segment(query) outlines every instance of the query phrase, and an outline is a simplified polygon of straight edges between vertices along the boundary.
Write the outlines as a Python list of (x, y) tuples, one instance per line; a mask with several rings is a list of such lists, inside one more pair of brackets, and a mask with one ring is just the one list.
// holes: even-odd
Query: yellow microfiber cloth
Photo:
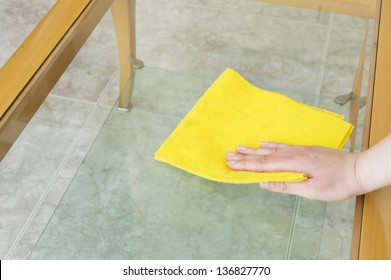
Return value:
[(332, 112), (300, 103), (278, 93), (266, 91), (253, 86), (232, 69), (226, 69), (199, 100), (155, 154), (155, 159), (169, 164), (199, 176), (215, 181), (229, 183), (246, 183), (282, 181), (297, 182), (307, 179), (306, 174), (290, 172), (257, 172), (233, 171), (227, 166), (225, 155), (227, 151), (235, 151), (238, 144), (251, 147), (259, 147), (260, 141), (279, 142), (294, 145), (319, 145), (337, 149), (341, 149), (353, 130), (353, 126), (343, 120), (343, 116)]

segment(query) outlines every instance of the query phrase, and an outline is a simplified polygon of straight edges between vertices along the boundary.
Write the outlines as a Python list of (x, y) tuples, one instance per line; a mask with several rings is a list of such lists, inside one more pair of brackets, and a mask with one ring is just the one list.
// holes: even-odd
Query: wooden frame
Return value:
[(135, 56), (135, 0), (80, 0), (76, 1), (64, 0), (56, 3), (2, 68), (0, 74), (0, 162), (40, 106), (85, 42), (105, 13), (112, 7), (114, 23), (116, 27), (120, 68), (121, 99), (125, 100), (119, 105), (128, 108), (130, 100), (130, 91), (123, 90), (127, 81), (133, 76), (131, 57)]
[[(371, 104), (372, 108), (367, 111), (370, 122), (368, 137), (369, 148), (373, 146), (391, 132), (391, 27), (391, 0), (382, 0), (379, 27), (379, 32), (373, 95)], [(365, 195), (364, 194), (362, 206), (362, 212), (356, 212), (356, 223), (354, 227), (358, 232), (359, 238), (358, 259), (391, 259), (391, 186)], [(358, 222), (361, 216), (362, 223)]]

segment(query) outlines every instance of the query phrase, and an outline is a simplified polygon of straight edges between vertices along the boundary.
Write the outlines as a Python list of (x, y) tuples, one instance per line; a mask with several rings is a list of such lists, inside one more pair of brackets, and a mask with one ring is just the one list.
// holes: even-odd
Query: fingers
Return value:
[(261, 142), (260, 146), (261, 148), (278, 149), (282, 149), (292, 147), (292, 145), (282, 143), (272, 142)]
[(238, 147), (237, 145), (237, 152), (238, 154), (247, 155), (260, 155), (269, 154), (277, 151), (277, 149), (275, 148), (253, 148), (239, 145)]
[(245, 148), (238, 148), (238, 150), (243, 151), (245, 151), (243, 153), (239, 152), (226, 152), (226, 158), (228, 161), (233, 160), (247, 160), (256, 159), (263, 155), (267, 155), (272, 153), (276, 151), (273, 149), (256, 149), (244, 147)]
[(237, 152), (241, 154), (251, 154), (258, 155), (269, 154), (275, 152), (276, 152), (280, 149), (284, 149), (286, 148), (293, 147), (290, 145), (281, 143), (267, 142), (261, 142), (260, 147), (261, 148), (254, 148), (243, 146), (241, 145), (237, 146)]
[(272, 167), (271, 169), (270, 160), (271, 159), (270, 155), (260, 155), (262, 156), (249, 155), (245, 156), (246, 157), (241, 160), (238, 159), (228, 160), (227, 164), (230, 168), (234, 170), (249, 171), (260, 172), (271, 171), (275, 171)]
[(227, 160), (245, 160), (254, 159), (258, 158), (259, 155), (266, 155), (277, 152), (279, 148), (284, 148), (291, 147), (291, 146), (283, 144), (277, 143), (270, 143), (270, 147), (266, 147), (267, 143), (264, 148), (263, 146), (260, 148), (253, 148), (239, 145), (238, 147), (237, 145), (237, 151), (236, 153), (232, 152), (227, 152), (226, 155)]
[(231, 152), (226, 153), (227, 164), (231, 169), (241, 171), (266, 172), (282, 172), (286, 171), (307, 173), (310, 166), (306, 157), (307, 151), (301, 146), (292, 146), (287, 144), (271, 142), (262, 142), (260, 148), (254, 148), (242, 146), (237, 146), (237, 153)]
[(234, 170), (260, 172), (276, 172), (280, 171), (301, 172), (306, 173), (306, 171), (300, 169), (308, 169), (303, 166), (302, 160), (298, 160), (298, 157), (303, 156), (298, 151), (298, 146), (292, 146), (287, 144), (272, 142), (261, 142), (261, 148), (253, 148), (239, 145), (237, 148), (237, 153), (231, 152), (226, 152), (227, 165)]
[(277, 150), (276, 148), (253, 148), (242, 146), (238, 146), (237, 148), (237, 152), (226, 152), (226, 159), (229, 161), (237, 161), (257, 159), (262, 155), (267, 155), (278, 151)]
[(228, 161), (237, 161), (250, 160), (254, 160), (260, 157), (259, 155), (251, 154), (243, 154), (231, 152), (227, 152), (226, 155), (227, 162)]
[(300, 161), (297, 156), (292, 156), (291, 152), (287, 151), (287, 152), (265, 154), (263, 155), (239, 155), (241, 154), (233, 155), (227, 152), (227, 164), (231, 169), (239, 171), (266, 172), (298, 172), (307, 173), (307, 166)]

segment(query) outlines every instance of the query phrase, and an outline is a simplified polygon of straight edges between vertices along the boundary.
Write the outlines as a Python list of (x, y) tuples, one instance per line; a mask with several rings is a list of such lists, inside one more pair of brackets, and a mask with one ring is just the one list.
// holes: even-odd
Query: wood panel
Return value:
[[(391, 132), (391, 0), (382, 0), (379, 32), (379, 36), (374, 89), (369, 140), (369, 147), (373, 146)], [(361, 233), (359, 253), (359, 259), (391, 259), (391, 186), (368, 194), (364, 195)]]
[(67, 32), (91, 0), (82, 0), (76, 1), (66, 0), (57, 2), (16, 51), (13, 55), (0, 70), (0, 116), (3, 116), (10, 106), (18, 96), (22, 90), (52, 51), (61, 39)]
[(1, 100), (0, 129), (0, 161), (32, 117), (75, 56), (105, 13), (110, 7), (114, 0), (85, 0), (79, 1), (63, 0), (57, 2), (4, 66), (0, 73), (0, 96)]
[(324, 12), (337, 13), (355, 16), (371, 18), (375, 17), (376, 8), (376, 4), (377, 0), (258, 0), (256, 1), (265, 2), (286, 5), (290, 6), (316, 10)]
[[(372, 111), (372, 105), (374, 89), (374, 84), (376, 64), (378, 42), (379, 24), (381, 4), (381, 1), (377, 1), (376, 13), (374, 20), (374, 25), (372, 43), (372, 47), (370, 59), (370, 64), (368, 84), (366, 102), (366, 106), (364, 124), (363, 130), (362, 143), (361, 147), (362, 151), (369, 149), (369, 144), (370, 126)], [(356, 198), (355, 212), (353, 224), (352, 237), (351, 243), (350, 258), (355, 260), (359, 259), (360, 240), (361, 236), (362, 221), (364, 198), (364, 194)]]

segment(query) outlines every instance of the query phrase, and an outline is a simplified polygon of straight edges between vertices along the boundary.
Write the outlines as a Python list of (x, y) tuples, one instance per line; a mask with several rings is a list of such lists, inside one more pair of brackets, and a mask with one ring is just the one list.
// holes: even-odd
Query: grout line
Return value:
[[(114, 73), (113, 78), (109, 82), (104, 91), (104, 93), (99, 99), (97, 103), (93, 103), (89, 101), (85, 101), (62, 96), (55, 96), (57, 97), (69, 100), (69, 99), (86, 103), (95, 104), (91, 111), (89, 115), (83, 124), (60, 164), (46, 188), (26, 221), (20, 231), (5, 257), (5, 260), (9, 258), (15, 249), (30, 225), (32, 221), (40, 209), (44, 201), (58, 177), (64, 166), (71, 156), (74, 151), (76, 146), (78, 143), (80, 138), (85, 131), (87, 126), (93, 118), (98, 109), (103, 98), (107, 93), (111, 86), (116, 73)], [(51, 213), (53, 214), (55, 210)], [(40, 233), (42, 234), (44, 230)]]
[[(238, 10), (234, 10), (226, 9), (219, 7), (204, 6), (195, 4), (187, 3), (182, 4), (182, 3), (178, 5), (185, 6), (186, 6), (194, 8), (200, 8), (209, 10), (222, 12), (233, 13), (244, 15), (248, 15), (259, 16), (271, 19), (276, 19), (295, 22), (299, 23), (322, 26), (327, 26), (327, 23), (320, 23), (316, 20), (312, 21), (304, 21), (299, 19), (291, 18), (285, 18), (281, 16), (277, 15), (276, 16), (259, 13), (255, 13)], [(331, 13), (323, 12), (321, 13), (327, 14), (332, 15)], [(304, 10), (306, 9), (297, 8), (300, 10)], [(317, 14), (316, 19), (320, 18)], [(283, 5), (283, 7), (287, 7), (289, 6)], [(318, 11), (314, 10), (313, 9), (314, 13)]]
[(325, 205), (323, 217), (323, 221), (322, 226), (321, 235), (318, 248), (318, 253), (317, 258), (319, 261), (321, 254), (321, 250), (325, 241), (325, 237), (326, 219), (326, 215), (329, 204), (328, 202), (325, 202)]
[[(137, 45), (137, 39), (143, 34), (147, 27), (152, 17), (157, 13), (158, 9), (158, 5), (160, 5), (160, 1), (158, 0), (156, 0), (154, 4), (152, 6), (151, 10), (153, 10), (147, 18), (144, 23), (142, 28), (141, 29), (137, 35), (136, 33), (136, 43)], [(137, 50), (137, 46), (136, 45), (136, 50)], [(136, 56), (137, 58), (137, 54), (136, 52)], [(137, 10), (137, 7), (136, 8)]]
[(119, 68), (117, 67), (112, 76), (108, 82), (101, 95), (97, 101), (91, 101), (83, 99), (79, 99), (77, 98), (60, 95), (56, 95), (55, 93), (50, 95), (49, 96), (58, 98), (66, 100), (76, 101), (87, 104), (94, 105), (94, 106), (97, 105), (110, 106), (106, 104), (102, 104), (103, 99), (105, 98), (108, 92), (114, 81), (114, 79), (117, 73)]
[(292, 249), (292, 245), (294, 237), (293, 238), (296, 226), (296, 220), (297, 218), (299, 205), (300, 201), (300, 197), (297, 196), (293, 215), (292, 221), (289, 238), (288, 244), (288, 248), (286, 253), (285, 260), (289, 260), (291, 253)]
[[(61, 163), (57, 169), (51, 180), (46, 188), (26, 221), (20, 231), (15, 240), (11, 246), (4, 259), (8, 259), (15, 249), (41, 207), (44, 201), (61, 171), (75, 149), (77, 143), (81, 136), (85, 131), (87, 125), (93, 117), (99, 106), (104, 106), (111, 107), (108, 105), (102, 104), (102, 102), (107, 95), (110, 88), (114, 82), (114, 80), (118, 72), (118, 66), (112, 77), (106, 86), (103, 93), (97, 102), (93, 102), (85, 100), (68, 97), (54, 94), (51, 94), (50, 96), (62, 99), (75, 101), (94, 105), (93, 109), (83, 124), (70, 147), (67, 152)], [(143, 27), (139, 33), (136, 38), (140, 36), (146, 28), (148, 23), (152, 17), (154, 13), (152, 13), (145, 22)], [(154, 4), (153, 9), (157, 6), (159, 2), (158, 1)], [(51, 92), (55, 92), (55, 88), (57, 87), (57, 83)]]
[[(185, 117), (183, 116), (171, 115), (167, 114), (150, 111), (138, 108), (136, 108), (132, 107), (130, 111), (126, 112), (120, 112), (123, 113), (138, 112), (146, 114), (155, 115), (155, 116), (169, 118), (177, 120), (179, 122)], [(113, 123), (109, 123), (110, 126), (117, 127), (117, 124)]]
[(181, 120), (186, 116), (181, 116), (168, 114), (156, 112), (151, 111), (143, 109), (137, 108), (132, 108), (132, 110), (138, 111), (140, 112), (152, 114), (158, 116), (162, 116), (175, 119), (180, 120)]
[(75, 101), (86, 104), (95, 105), (96, 103), (96, 102), (80, 99), (75, 98), (71, 97), (58, 95), (54, 94), (53, 94), (48, 95), (52, 98), (52, 97), (61, 99), (71, 101)]
[(321, 94), (322, 83), (324, 76), (325, 69), (326, 65), (330, 42), (332, 30), (333, 28), (334, 16), (332, 13), (330, 16), (329, 24), (327, 30), (325, 46), (323, 52), (323, 54), (321, 62), (321, 66), (320, 71), (318, 77), (317, 85), (316, 89), (315, 94), (314, 106), (317, 107), (319, 106)]
[(4, 259), (8, 259), (10, 255), (11, 255), (24, 234), (42, 205), (42, 204), (50, 190), (52, 186), (58, 177), (59, 174), (65, 164), (69, 158), (75, 147), (78, 140), (83, 132), (87, 122), (91, 119), (94, 112), (95, 112), (95, 108), (94, 108), (84, 123), (82, 127), (74, 140), (71, 145), (63, 159), (43, 193), (26, 221), (23, 226), (9, 250)]
[(108, 93), (110, 89), (113, 85), (116, 77), (119, 72), (119, 67), (117, 67), (108, 83), (107, 84), (103, 92), (103, 93), (99, 99), (96, 103), (98, 105), (110, 107), (114, 107), (109, 105), (105, 104), (102, 104), (103, 101), (108, 94)]

